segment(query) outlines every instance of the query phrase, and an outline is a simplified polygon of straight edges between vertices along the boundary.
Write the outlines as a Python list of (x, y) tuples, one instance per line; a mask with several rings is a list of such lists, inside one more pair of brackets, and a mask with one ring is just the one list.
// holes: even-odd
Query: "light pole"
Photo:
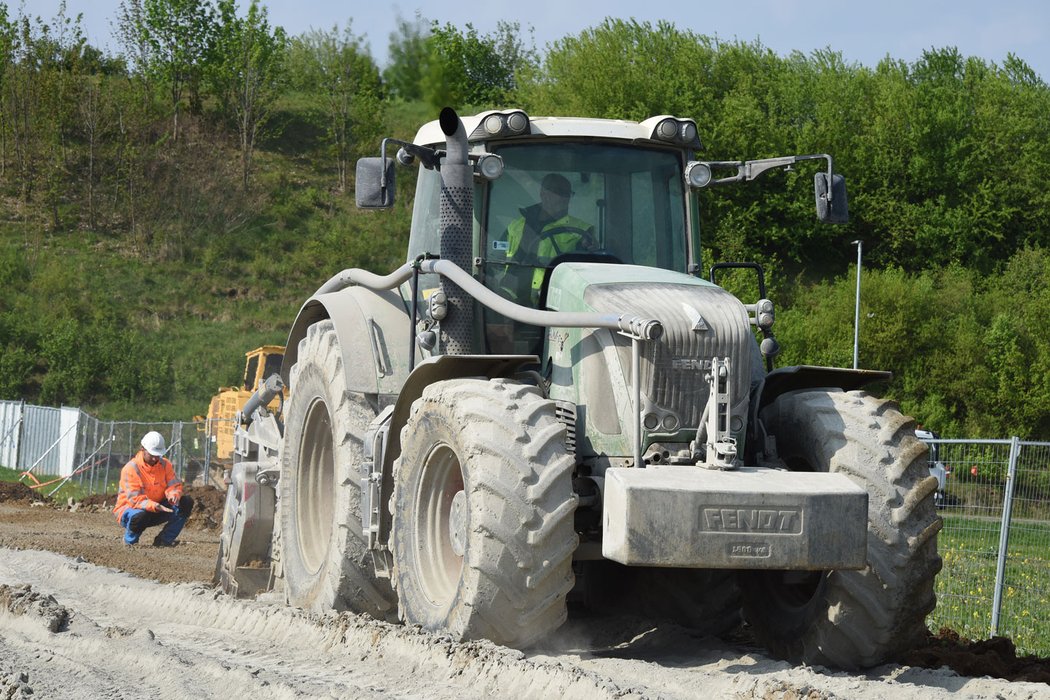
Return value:
[(851, 242), (851, 245), (857, 245), (857, 263), (856, 284), (855, 307), (854, 332), (853, 365), (854, 370), (858, 368), (859, 336), (859, 322), (860, 302), (861, 280), (862, 250), (863, 241), (858, 239)]

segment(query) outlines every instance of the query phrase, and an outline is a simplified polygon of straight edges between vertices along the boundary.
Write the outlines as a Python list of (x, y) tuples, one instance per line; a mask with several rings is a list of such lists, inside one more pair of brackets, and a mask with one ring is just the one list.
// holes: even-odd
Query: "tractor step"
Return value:
[(796, 472), (754, 467), (723, 471), (687, 466), (653, 466), (643, 469), (610, 467), (605, 474), (603, 509), (603, 557), (628, 565), (704, 568), (821, 570), (864, 568), (866, 561), (867, 493), (843, 474)]

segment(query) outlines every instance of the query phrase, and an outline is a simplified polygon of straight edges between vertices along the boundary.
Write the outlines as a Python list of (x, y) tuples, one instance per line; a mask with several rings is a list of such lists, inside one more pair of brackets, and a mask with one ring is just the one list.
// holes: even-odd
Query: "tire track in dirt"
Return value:
[[(673, 627), (648, 629), (638, 621), (611, 618), (573, 623), (546, 648), (525, 653), (482, 642), (457, 643), (444, 636), (348, 614), (311, 615), (264, 601), (236, 601), (203, 584), (162, 584), (48, 552), (0, 549), (0, 586), (23, 586), (69, 612), (66, 628), (51, 632), (48, 614), (0, 606), (0, 678), (15, 679), (7, 689), (31, 688), (36, 697), (138, 698), (145, 694), (161, 698), (250, 696), (264, 698), (336, 697), (423, 697), (445, 699), (476, 697), (670, 698), (719, 697), (842, 697), (911, 699), (949, 697), (1046, 698), (1046, 685), (959, 677), (948, 672), (885, 666), (860, 676), (800, 668)], [(17, 679), (24, 675), (29, 681), (19, 687)]]

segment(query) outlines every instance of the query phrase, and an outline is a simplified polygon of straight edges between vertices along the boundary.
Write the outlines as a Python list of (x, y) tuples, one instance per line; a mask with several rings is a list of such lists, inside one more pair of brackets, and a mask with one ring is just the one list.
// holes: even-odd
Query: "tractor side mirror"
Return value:
[(393, 206), (395, 195), (394, 161), (390, 158), (369, 157), (359, 159), (356, 168), (356, 203), (359, 208), (374, 209), (389, 208)]
[(815, 176), (815, 187), (816, 211), (818, 220), (823, 223), (848, 223), (848, 210), (847, 193), (844, 176), (839, 174), (832, 174), (830, 198), (829, 193), (828, 172), (817, 172)]

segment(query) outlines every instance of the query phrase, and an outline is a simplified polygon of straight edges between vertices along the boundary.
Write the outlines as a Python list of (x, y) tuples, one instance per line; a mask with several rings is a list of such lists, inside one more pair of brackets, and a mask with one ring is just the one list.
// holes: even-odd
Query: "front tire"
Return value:
[(401, 433), (402, 452), (394, 467), (392, 544), (395, 580), (402, 620), (431, 630), (447, 632), (457, 639), (488, 639), (508, 646), (526, 646), (555, 630), (566, 620), (566, 597), (574, 582), (571, 560), (578, 541), (572, 525), (577, 499), (570, 486), (574, 462), (565, 449), (565, 427), (556, 420), (553, 402), (543, 399), (536, 388), (505, 380), (459, 379), (435, 383), (413, 404), (412, 413)]
[(869, 667), (889, 661), (923, 641), (926, 633), (925, 618), (935, 605), (934, 578), (941, 566), (935, 540), (942, 523), (934, 510), (933, 495), (938, 482), (928, 473), (925, 448), (914, 436), (914, 422), (900, 413), (892, 402), (877, 399), (865, 393), (820, 390), (792, 392), (779, 397), (760, 414), (767, 433), (775, 436), (779, 456), (793, 470), (843, 472), (868, 492), (867, 566), (863, 569), (822, 572), (747, 572), (740, 574), (745, 616), (758, 638), (774, 655), (794, 661), (850, 669)]
[(393, 616), (395, 597), (388, 580), (376, 578), (371, 556), (362, 533), (360, 467), (363, 457), (363, 437), (375, 414), (361, 394), (348, 391), (339, 340), (330, 320), (311, 325), (299, 345), (297, 362), (291, 372), (290, 396), (285, 411), (287, 416), (281, 453), (280, 502), (280, 556), (288, 603), (312, 611), (349, 610), (385, 619)]

